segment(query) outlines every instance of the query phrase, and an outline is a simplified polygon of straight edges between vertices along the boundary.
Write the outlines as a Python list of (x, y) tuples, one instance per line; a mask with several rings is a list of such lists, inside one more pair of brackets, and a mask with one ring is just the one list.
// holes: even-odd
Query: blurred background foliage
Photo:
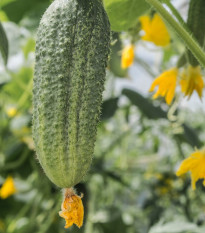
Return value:
[[(137, 7), (128, 12), (126, 10), (131, 1), (113, 1), (105, 0), (105, 5), (112, 22), (112, 48), (107, 73), (106, 86), (94, 157), (90, 172), (82, 183), (76, 186), (78, 193), (84, 193), (83, 201), (85, 206), (85, 224), (80, 230), (75, 226), (68, 230), (64, 230), (64, 220), (59, 217), (60, 205), (62, 199), (60, 190), (51, 183), (44, 174), (36, 158), (31, 134), (32, 118), (32, 84), (34, 61), (35, 40), (36, 30), (42, 15), (51, 1), (45, 0), (0, 0), (0, 19), (8, 39), (9, 54), (1, 56), (0, 61), (0, 185), (3, 185), (7, 177), (12, 177), (17, 191), (6, 199), (0, 198), (0, 233), (56, 233), (67, 232), (104, 233), (176, 233), (201, 233), (205, 232), (205, 203), (204, 188), (200, 180), (197, 184), (197, 191), (191, 191), (190, 180), (188, 176), (177, 178), (175, 172), (180, 162), (196, 147), (200, 148), (205, 140), (205, 134), (203, 102), (196, 100), (189, 103), (182, 101), (178, 108), (171, 111), (162, 100), (153, 101), (148, 93), (148, 89), (154, 77), (163, 69), (171, 66), (184, 50), (184, 45), (172, 34), (173, 43), (165, 49), (147, 44), (139, 39), (138, 21), (136, 17), (149, 9), (148, 5), (141, 6), (141, 10)], [(137, 45), (135, 63), (129, 70), (121, 68), (121, 50), (134, 34)], [(109, 10), (116, 6), (126, 9), (122, 13), (119, 9), (116, 19)], [(186, 15), (188, 1), (182, 1), (180, 11)], [(8, 64), (3, 63), (8, 55)]]

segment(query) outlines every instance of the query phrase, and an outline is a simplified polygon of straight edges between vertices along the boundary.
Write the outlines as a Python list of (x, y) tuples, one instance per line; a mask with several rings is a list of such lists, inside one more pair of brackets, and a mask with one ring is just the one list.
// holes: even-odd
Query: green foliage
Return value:
[[(48, 6), (50, 2), (49, 0), (37, 0), (33, 1), (23, 0), (17, 0), (8, 2), (10, 4), (4, 4), (4, 6), (2, 8), (6, 13), (11, 21), (18, 22), (23, 19), (24, 15), (25, 15), (31, 12), (31, 11), (35, 12), (38, 8), (37, 8), (39, 4), (46, 3), (47, 5)], [(44, 8), (40, 10), (41, 15), (46, 8)], [(40, 16), (38, 11), (35, 14)], [(40, 22), (40, 17), (39, 20)]]
[(122, 31), (127, 30), (136, 24), (137, 20), (137, 18), (143, 14), (150, 8), (146, 1), (142, 0), (104, 0), (104, 4), (110, 20), (112, 30), (115, 31)]
[(35, 40), (33, 38), (29, 38), (27, 42), (23, 48), (21, 49), (23, 50), (25, 59), (28, 59), (28, 56), (30, 52), (34, 52), (35, 50)]
[(115, 113), (118, 108), (118, 102), (119, 98), (117, 97), (113, 98), (111, 98), (103, 102), (102, 107), (102, 109), (101, 120), (105, 120), (111, 118), (113, 116), (114, 116)]
[[(98, 132), (94, 155), (90, 171), (81, 183), (76, 186), (77, 192), (84, 194), (83, 200), (85, 208), (84, 226), (80, 229), (76, 227), (64, 230), (64, 220), (60, 218), (58, 214), (62, 200), (61, 191), (48, 180), (37, 160), (32, 138), (32, 91), (34, 67), (34, 50), (36, 38), (36, 29), (42, 15), (50, 1), (28, 0), (5, 1), (1, 0), (2, 8), (9, 18), (9, 22), (2, 23), (9, 42), (9, 50), (8, 65), (4, 67), (4, 61), (0, 57), (0, 188), (8, 176), (13, 176), (17, 192), (6, 199), (0, 199), (0, 233), (62, 233), (66, 232), (79, 233), (172, 233), (205, 233), (205, 223), (203, 209), (205, 201), (204, 193), (205, 189), (200, 179), (197, 183), (197, 191), (191, 191), (190, 176), (176, 177), (175, 173), (179, 163), (191, 153), (195, 147), (200, 148), (204, 145), (205, 137), (204, 115), (203, 104), (193, 96), (190, 102), (180, 99), (178, 107), (168, 107), (162, 99), (152, 100), (147, 92), (154, 77), (164, 69), (171, 67), (176, 59), (180, 57), (185, 48), (178, 38), (172, 37), (175, 41), (167, 48), (154, 47), (141, 40), (135, 25), (139, 23), (137, 15), (125, 15), (129, 1), (120, 1), (116, 20), (113, 15), (114, 26), (120, 30), (125, 27), (126, 32), (118, 33), (113, 35), (110, 61), (108, 66), (104, 96), (101, 112), (101, 121), (98, 125)], [(136, 46), (134, 66), (126, 70), (121, 70), (120, 63), (122, 45), (131, 42), (133, 38)], [(104, 2), (110, 7), (117, 7), (118, 0)], [(123, 5), (125, 10), (123, 14)], [(131, 30), (127, 31), (130, 26)]]
[(136, 105), (141, 111), (147, 117), (151, 119), (166, 118), (166, 112), (162, 110), (159, 106), (157, 107), (154, 106), (148, 99), (143, 97), (143, 96), (136, 92), (129, 89), (123, 89), (122, 92), (122, 94), (126, 95), (129, 98), (133, 105)]
[(0, 8), (5, 6), (10, 3), (15, 1), (17, 0), (1, 0), (0, 4)]

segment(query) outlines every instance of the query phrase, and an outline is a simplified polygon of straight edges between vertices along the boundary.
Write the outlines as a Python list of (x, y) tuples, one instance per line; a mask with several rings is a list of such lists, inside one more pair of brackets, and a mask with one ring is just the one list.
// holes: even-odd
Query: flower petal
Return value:
[(2, 199), (6, 199), (7, 198), (17, 192), (16, 191), (16, 190), (13, 179), (11, 176), (8, 176), (0, 190), (0, 196)]
[(177, 68), (173, 68), (164, 72), (158, 77), (154, 80), (149, 90), (149, 91), (153, 91), (157, 85), (158, 86), (159, 86), (157, 91), (154, 95), (153, 97), (154, 99), (158, 97), (159, 96), (165, 97), (166, 102), (168, 105), (171, 104), (172, 101), (174, 97), (175, 93), (176, 86), (177, 80), (178, 69)]
[(133, 46), (132, 44), (127, 46), (123, 49), (121, 59), (121, 66), (124, 70), (125, 69), (132, 65), (134, 60), (134, 44)]
[(165, 24), (160, 16), (156, 13), (155, 13), (153, 17), (154, 18), (151, 18), (148, 16), (147, 15), (140, 17), (140, 21), (142, 30), (145, 32), (145, 36), (144, 34), (141, 39), (144, 40), (152, 42), (156, 45), (161, 46), (167, 46), (170, 42), (170, 36), (167, 29)]
[[(192, 187), (193, 191), (196, 187), (196, 184), (197, 180), (205, 178), (205, 151), (203, 148), (202, 150), (198, 150), (191, 154), (189, 158), (185, 159), (181, 164), (177, 172), (176, 173), (177, 176), (179, 176), (189, 171), (191, 172)], [(205, 182), (204, 183), (205, 185)]]
[(200, 66), (192, 67), (194, 66), (189, 65), (188, 68), (187, 68), (182, 72), (181, 77), (180, 86), (181, 84), (181, 91), (185, 94), (183, 95), (188, 97), (189, 100), (195, 89), (200, 99), (202, 98), (202, 93), (204, 84), (203, 79), (201, 73)]
[(73, 189), (71, 188), (69, 189), (65, 189), (64, 198), (63, 202), (61, 206), (61, 210), (59, 213), (59, 215), (65, 219), (66, 223), (65, 228), (68, 228), (74, 224), (78, 226), (79, 228), (83, 225), (84, 209), (82, 201), (80, 196), (76, 195)]

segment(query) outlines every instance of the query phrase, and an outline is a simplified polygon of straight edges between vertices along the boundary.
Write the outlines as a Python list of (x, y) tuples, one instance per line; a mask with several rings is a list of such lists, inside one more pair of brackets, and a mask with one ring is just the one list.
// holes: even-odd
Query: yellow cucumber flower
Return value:
[(194, 66), (189, 65), (188, 68), (184, 69), (184, 70), (182, 73), (180, 83), (181, 87), (181, 91), (183, 92), (185, 96), (188, 96), (188, 100), (190, 98), (194, 90), (196, 90), (197, 94), (201, 100), (202, 94), (204, 83), (202, 78), (200, 66), (192, 67)]
[(75, 194), (74, 190), (71, 187), (70, 189), (66, 189), (64, 194), (64, 198), (63, 202), (61, 206), (61, 210), (59, 213), (59, 215), (65, 219), (66, 223), (65, 228), (68, 228), (75, 224), (80, 228), (82, 225), (83, 224), (84, 210), (83, 204), (81, 199), (82, 197), (81, 195), (81, 197)]
[(205, 187), (205, 149), (201, 149), (203, 150), (197, 150), (193, 153), (186, 159), (182, 162), (177, 172), (176, 173), (177, 176), (180, 176), (185, 173), (189, 171), (191, 172), (192, 189), (195, 190), (197, 180), (202, 179), (204, 179), (203, 184)]
[(128, 45), (123, 49), (121, 59), (121, 66), (124, 70), (125, 69), (132, 65), (134, 60), (134, 45), (130, 44), (132, 45)]
[(172, 68), (164, 72), (158, 77), (154, 80), (151, 86), (149, 91), (151, 92), (154, 91), (155, 87), (158, 86), (159, 86), (157, 92), (153, 95), (153, 99), (155, 99), (160, 96), (165, 97), (166, 102), (169, 106), (174, 98), (177, 81), (178, 69), (176, 68)]
[(140, 39), (147, 41), (153, 42), (155, 45), (160, 46), (167, 46), (170, 42), (170, 36), (165, 24), (160, 16), (159, 16), (156, 12), (152, 18), (151, 17), (147, 15), (140, 17), (140, 21), (142, 29), (145, 33), (145, 35)]
[(16, 190), (13, 179), (11, 176), (8, 176), (0, 190), (0, 198), (5, 199), (14, 194), (15, 192), (16, 194)]

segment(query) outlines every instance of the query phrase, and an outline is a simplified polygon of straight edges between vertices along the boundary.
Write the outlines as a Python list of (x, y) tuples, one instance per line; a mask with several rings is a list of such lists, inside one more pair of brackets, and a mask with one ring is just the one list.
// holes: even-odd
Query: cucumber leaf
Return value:
[(138, 17), (145, 13), (150, 7), (146, 2), (145, 0), (104, 0), (104, 5), (108, 15), (111, 25), (111, 29), (114, 31), (125, 31), (134, 26), (137, 21)]
[(15, 0), (1, 0), (0, 3), (0, 8), (10, 3), (11, 2), (17, 1)]

